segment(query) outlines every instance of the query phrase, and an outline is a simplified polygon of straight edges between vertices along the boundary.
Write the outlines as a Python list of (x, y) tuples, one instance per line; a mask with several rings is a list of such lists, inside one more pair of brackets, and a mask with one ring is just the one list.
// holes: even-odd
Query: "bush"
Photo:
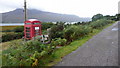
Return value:
[(47, 23), (43, 22), (42, 25), (42, 30), (46, 30), (51, 27), (55, 25), (54, 24), (49, 22), (50, 23)]
[(73, 35), (75, 30), (75, 26), (71, 26), (67, 28), (64, 30), (64, 38), (68, 40), (66, 41), (72, 41), (72, 35)]
[(92, 21), (96, 21), (100, 19), (103, 19), (105, 17), (101, 14), (97, 14), (92, 17)]
[(15, 32), (23, 32), (24, 30), (24, 26), (20, 26), (15, 28), (12, 30)]
[(61, 23), (57, 23), (56, 26), (51, 27), (51, 30), (50, 28), (49, 33), (50, 39), (61, 38), (63, 38), (63, 35), (64, 23), (60, 22)]
[(73, 25), (75, 26), (71, 26), (65, 29), (64, 31), (64, 35), (65, 39), (67, 39), (68, 42), (72, 42), (74, 40), (78, 39), (78, 38), (86, 35), (90, 33), (91, 31), (92, 33), (92, 28), (88, 26), (77, 26)]
[(24, 35), (23, 31), (22, 33), (9, 33), (2, 35), (1, 40), (1, 42), (6, 42), (11, 40), (18, 39), (22, 38)]
[(9, 29), (11, 30), (5, 30), (1, 32), (13, 32), (13, 30)]
[(102, 27), (108, 24), (113, 23), (113, 21), (111, 20), (101, 19), (96, 21), (95, 21), (90, 24), (91, 27), (95, 29), (101, 28)]
[(91, 31), (92, 33), (92, 27), (88, 26), (84, 25), (86, 26), (80, 26), (82, 30), (81, 30), (80, 34), (81, 36), (89, 34)]
[(51, 45), (56, 47), (57, 46), (62, 46), (66, 45), (67, 40), (66, 39), (57, 38), (53, 39), (52, 39), (50, 46)]
[[(34, 61), (30, 62), (29, 59), (30, 61), (29, 57), (33, 55), (31, 54), (34, 52), (31, 52), (27, 51), (26, 46), (20, 43), (19, 44), (14, 42), (9, 48), (9, 49), (3, 51), (2, 59), (3, 61), (3, 66), (20, 66), (24, 64), (27, 65), (29, 65)], [(9, 61), (10, 61), (10, 62), (9, 63)]]
[(24, 43), (22, 42), (18, 43), (14, 42), (14, 44), (13, 44), (8, 48), (10, 49), (4, 50), (2, 54), (3, 54), (2, 57), (3, 62), (3, 66), (37, 66), (39, 62), (37, 61), (39, 61), (44, 57), (47, 55), (52, 54), (52, 53), (55, 49), (56, 48), (50, 45), (45, 44), (41, 44), (40, 41), (36, 40), (32, 41), (34, 40), (31, 40), (25, 43), (24, 41)]

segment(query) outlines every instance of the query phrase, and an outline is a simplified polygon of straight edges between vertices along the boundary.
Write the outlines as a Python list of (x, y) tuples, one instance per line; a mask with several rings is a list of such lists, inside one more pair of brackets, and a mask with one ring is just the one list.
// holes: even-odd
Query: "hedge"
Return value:
[(24, 35), (23, 31), (22, 33), (9, 33), (2, 35), (0, 43), (1, 42), (5, 42), (16, 39), (21, 39)]

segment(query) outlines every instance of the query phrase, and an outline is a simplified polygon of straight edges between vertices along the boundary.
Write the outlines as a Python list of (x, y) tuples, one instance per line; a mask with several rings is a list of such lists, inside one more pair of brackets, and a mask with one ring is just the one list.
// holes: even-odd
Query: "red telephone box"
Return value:
[(30, 19), (24, 22), (24, 38), (29, 40), (36, 36), (41, 35), (42, 35), (41, 26), (41, 22), (35, 19)]

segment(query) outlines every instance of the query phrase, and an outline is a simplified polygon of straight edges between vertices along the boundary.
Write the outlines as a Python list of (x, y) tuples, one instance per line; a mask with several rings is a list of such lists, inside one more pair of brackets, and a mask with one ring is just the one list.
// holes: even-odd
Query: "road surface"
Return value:
[(83, 45), (80, 47), (75, 51), (74, 51), (70, 54), (64, 57), (61, 62), (60, 62), (56, 65), (54, 66), (117, 66), (118, 64), (118, 22), (115, 23), (111, 26), (103, 30), (103, 31), (96, 35), (91, 39)]

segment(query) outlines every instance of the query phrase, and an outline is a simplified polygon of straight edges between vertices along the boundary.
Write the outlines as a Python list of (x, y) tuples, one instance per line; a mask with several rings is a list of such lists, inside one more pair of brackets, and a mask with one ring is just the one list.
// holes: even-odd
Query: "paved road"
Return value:
[(116, 22), (116, 23), (109, 27), (105, 29), (101, 32), (95, 36), (87, 42), (82, 46), (80, 47), (75, 51), (68, 55), (63, 58), (63, 60), (56, 65), (54, 66), (117, 66), (118, 64), (118, 22)]

